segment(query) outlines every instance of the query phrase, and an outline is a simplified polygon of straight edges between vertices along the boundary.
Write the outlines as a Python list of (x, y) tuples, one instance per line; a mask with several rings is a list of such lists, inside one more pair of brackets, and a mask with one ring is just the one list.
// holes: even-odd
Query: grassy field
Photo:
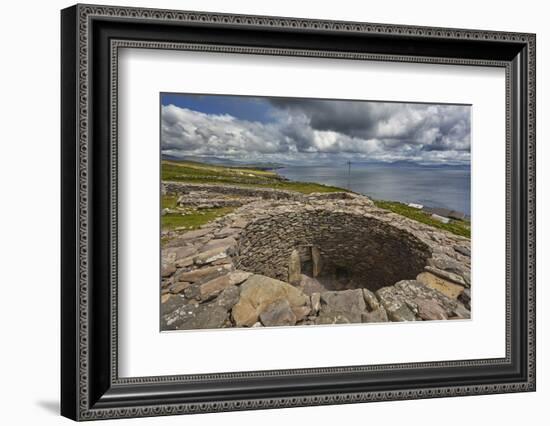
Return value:
[[(305, 182), (291, 182), (284, 179), (273, 171), (256, 169), (248, 167), (226, 167), (188, 161), (177, 162), (173, 161), (162, 161), (162, 181), (176, 181), (194, 183), (207, 183), (226, 184), (253, 187), (271, 188), (289, 190), (307, 194), (315, 192), (330, 192), (343, 191), (340, 188)], [(195, 229), (219, 217), (231, 212), (235, 209), (226, 207), (209, 209), (193, 210), (184, 212), (171, 212), (162, 216), (161, 222), (163, 231), (174, 230), (179, 228), (188, 230)], [(173, 210), (177, 209), (177, 196), (163, 195), (162, 200), (162, 209), (167, 208)]]
[(175, 209), (177, 206), (177, 198), (179, 197), (172, 195), (163, 195), (162, 198), (162, 205), (162, 209), (168, 208), (171, 209)]
[(187, 214), (182, 215), (181, 213), (170, 213), (162, 216), (162, 230), (168, 230), (185, 227), (186, 230), (190, 230), (198, 228), (202, 225), (207, 223), (219, 217), (227, 214), (233, 211), (236, 208), (230, 207), (224, 207), (218, 208), (197, 210)]
[(162, 161), (162, 180), (171, 181), (177, 181), (193, 183), (211, 183), (270, 188), (294, 191), (307, 194), (317, 192), (323, 193), (345, 191), (341, 188), (314, 183), (302, 182), (293, 182), (285, 180), (275, 172), (244, 167), (225, 167), (187, 161), (178, 162), (170, 161)]
[[(196, 210), (177, 212), (173, 212), (163, 215), (161, 219), (162, 230), (172, 230), (178, 228), (183, 228), (187, 230), (195, 229), (219, 217), (231, 212), (236, 209), (232, 207), (226, 207), (222, 208), (216, 208)], [(162, 207), (163, 209), (167, 208), (173, 210), (177, 208), (177, 196), (169, 195), (162, 195)]]
[[(162, 180), (195, 183), (212, 183), (289, 190), (307, 194), (317, 192), (323, 193), (345, 191), (345, 189), (315, 183), (287, 181), (273, 171), (256, 169), (247, 167), (226, 167), (188, 161), (162, 161)], [(470, 238), (470, 221), (452, 220), (447, 224), (437, 221), (422, 211), (398, 202), (373, 200), (377, 206), (425, 224), (462, 236)], [(233, 208), (214, 208), (187, 212), (184, 216), (180, 213), (168, 213), (162, 217), (162, 228), (168, 230), (183, 227), (187, 229), (194, 229), (234, 210)], [(164, 195), (162, 201), (162, 208), (176, 209), (177, 197)]]
[(385, 209), (417, 221), (439, 229), (445, 230), (457, 235), (470, 238), (471, 233), (470, 226), (470, 222), (465, 220), (452, 220), (446, 224), (432, 218), (427, 214), (421, 210), (410, 207), (405, 204), (397, 202), (387, 201), (373, 200), (377, 207)]

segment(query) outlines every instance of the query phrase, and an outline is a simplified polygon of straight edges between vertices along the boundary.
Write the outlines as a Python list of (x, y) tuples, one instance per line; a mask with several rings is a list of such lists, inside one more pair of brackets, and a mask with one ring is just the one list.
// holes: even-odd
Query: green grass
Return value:
[(177, 201), (178, 197), (173, 195), (163, 195), (161, 201), (162, 209), (168, 208), (171, 209), (175, 209), (177, 206)]
[(427, 214), (421, 210), (410, 207), (402, 203), (389, 201), (373, 200), (376, 206), (393, 212), (417, 221), (439, 229), (445, 230), (457, 235), (470, 238), (471, 234), (470, 226), (470, 222), (465, 220), (452, 220), (446, 224), (432, 218)]
[(236, 209), (232, 207), (225, 207), (221, 208), (217, 208), (198, 210), (192, 212), (184, 215), (177, 213), (172, 213), (162, 216), (161, 223), (163, 230), (170, 230), (181, 227), (185, 227), (188, 230), (196, 229), (205, 224), (219, 217), (227, 214)]
[[(162, 180), (192, 183), (219, 184), (224, 184), (248, 187), (269, 188), (293, 191), (306, 194), (317, 192), (323, 193), (347, 191), (341, 188), (314, 183), (304, 182), (295, 182), (286, 180), (273, 171), (256, 169), (252, 167), (230, 167), (211, 165), (197, 162), (187, 161), (178, 162), (163, 160), (162, 165)], [(452, 220), (447, 224), (437, 221), (422, 211), (398, 202), (373, 200), (378, 207), (385, 209), (436, 228), (448, 231), (454, 234), (470, 238), (470, 225), (469, 221)], [(212, 220), (233, 211), (233, 207), (201, 210), (183, 216), (176, 213), (171, 213), (162, 217), (162, 229), (172, 229), (184, 226), (188, 229), (195, 229)], [(172, 209), (176, 208), (177, 196), (163, 196), (162, 207)]]
[(317, 192), (325, 193), (347, 191), (341, 188), (314, 183), (304, 182), (293, 182), (285, 180), (275, 172), (243, 167), (242, 168), (217, 166), (188, 161), (182, 162), (162, 161), (162, 180), (169, 181), (175, 181), (193, 183), (222, 184), (235, 185), (247, 187), (272, 188), (277, 189), (294, 191), (306, 194)]
[(188, 161), (177, 162), (171, 161), (162, 161), (162, 169), (163, 179), (174, 180), (192, 178), (200, 178), (209, 179), (214, 178), (241, 181), (246, 181), (250, 180), (255, 181), (260, 181), (281, 180), (280, 176), (274, 172), (250, 168), (224, 167)]

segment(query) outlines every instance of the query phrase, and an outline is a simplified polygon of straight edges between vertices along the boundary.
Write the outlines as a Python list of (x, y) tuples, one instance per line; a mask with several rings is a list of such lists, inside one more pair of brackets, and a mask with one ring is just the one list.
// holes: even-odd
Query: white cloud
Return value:
[[(468, 163), (470, 158), (470, 108), (464, 106), (328, 101), (296, 100), (289, 99), (285, 102), (278, 100), (273, 102), (275, 121), (264, 123), (239, 119), (227, 114), (208, 114), (172, 105), (162, 106), (161, 140), (163, 153), (178, 156), (214, 156), (251, 161), (262, 161), (313, 162), (337, 158), (345, 159), (349, 158), (387, 161), (406, 160), (443, 163)], [(347, 107), (350, 115), (344, 114)]]

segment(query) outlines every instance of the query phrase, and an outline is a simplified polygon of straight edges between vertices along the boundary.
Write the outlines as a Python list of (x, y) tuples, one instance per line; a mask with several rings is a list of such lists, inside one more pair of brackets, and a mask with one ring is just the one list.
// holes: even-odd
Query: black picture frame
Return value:
[[(62, 176), (61, 385), (61, 414), (75, 420), (83, 420), (239, 410), (530, 391), (535, 391), (535, 34), (254, 16), (87, 5), (76, 5), (61, 11), (62, 90), (61, 145)], [(116, 204), (117, 200), (116, 129), (117, 48), (125, 46), (164, 49), (186, 48), (272, 55), (293, 55), (368, 60), (490, 66), (506, 68), (507, 175), (506, 248), (506, 354), (505, 358), (370, 366), (358, 366), (181, 376), (119, 378), (117, 371), (117, 298), (116, 275), (117, 237)]]

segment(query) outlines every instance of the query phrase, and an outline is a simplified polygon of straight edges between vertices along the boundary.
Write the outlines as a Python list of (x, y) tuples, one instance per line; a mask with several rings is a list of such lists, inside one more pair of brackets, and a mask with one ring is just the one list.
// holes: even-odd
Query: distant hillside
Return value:
[(467, 164), (448, 164), (426, 163), (419, 163), (415, 161), (405, 160), (393, 161), (395, 162), (385, 163), (391, 166), (402, 167), (423, 167), (427, 168), (450, 169), (469, 169), (471, 165)]
[(283, 164), (268, 162), (244, 162), (223, 158), (211, 156), (207, 157), (190, 156), (178, 157), (164, 154), (161, 159), (174, 162), (193, 162), (205, 164), (227, 166), (227, 167), (252, 168), (262, 170), (271, 170), (280, 168), (285, 166)]
[(195, 161), (174, 161), (162, 160), (161, 171), (162, 180), (195, 183), (214, 183), (282, 189), (304, 193), (323, 192), (321, 193), (347, 191), (341, 188), (314, 183), (304, 182), (292, 182), (272, 171), (258, 168), (230, 166), (226, 166), (207, 164)]

